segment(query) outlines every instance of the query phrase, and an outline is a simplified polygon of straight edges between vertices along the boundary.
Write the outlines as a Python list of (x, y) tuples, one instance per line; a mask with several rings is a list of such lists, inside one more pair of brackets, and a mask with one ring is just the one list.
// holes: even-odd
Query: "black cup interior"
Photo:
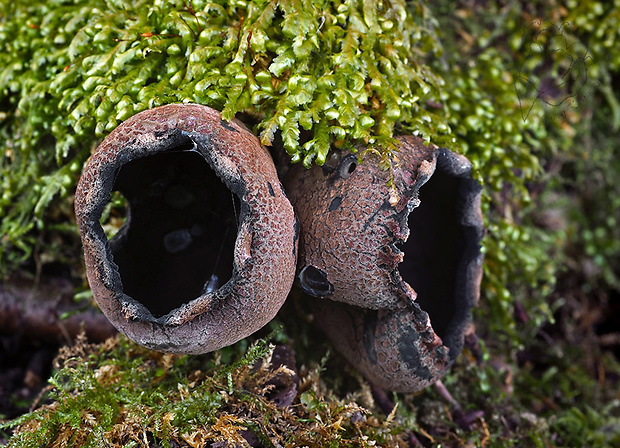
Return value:
[(114, 263), (118, 266), (124, 293), (143, 304), (156, 317), (161, 317), (183, 304), (199, 297), (206, 291), (213, 291), (227, 282), (233, 275), (233, 255), (239, 212), (239, 200), (217, 176), (203, 156), (190, 143), (131, 161), (120, 167), (113, 189), (120, 191), (128, 202), (128, 218), (118, 234), (110, 240)]
[(438, 163), (437, 169), (428, 182), (419, 189), (420, 205), (411, 212), (408, 219), (410, 234), (408, 240), (398, 247), (404, 252), (404, 260), (399, 266), (399, 271), (402, 277), (417, 293), (417, 302), (423, 310), (429, 314), (434, 331), (450, 349), (460, 350), (462, 342), (462, 331), (468, 319), (473, 297), (472, 279), (469, 274), (468, 265), (478, 256), (480, 249), (479, 229), (463, 225), (463, 215), (473, 211), (466, 209), (476, 202), (470, 198), (479, 193), (479, 185), (472, 179), (452, 175)]

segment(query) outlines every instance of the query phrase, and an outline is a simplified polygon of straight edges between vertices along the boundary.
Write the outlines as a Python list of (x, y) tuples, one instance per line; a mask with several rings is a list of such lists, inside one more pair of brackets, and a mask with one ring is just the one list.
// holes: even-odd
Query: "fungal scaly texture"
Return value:
[[(88, 278), (97, 302), (110, 321), (122, 332), (138, 343), (157, 350), (180, 353), (204, 353), (232, 344), (259, 329), (274, 317), (288, 294), (294, 279), (297, 251), (297, 226), (293, 210), (280, 185), (271, 157), (255, 136), (238, 121), (224, 122), (219, 112), (204, 106), (185, 104), (163, 106), (136, 115), (117, 127), (99, 146), (87, 164), (76, 191), (75, 213), (83, 244)], [(123, 286), (137, 271), (130, 266), (119, 270), (114, 258), (131, 239), (132, 213), (130, 209), (167, 186), (157, 184), (130, 204), (129, 219), (114, 241), (108, 242), (99, 222), (103, 208), (108, 201), (117, 177), (128, 164), (164, 154), (179, 154), (179, 148), (189, 148), (190, 152), (200, 154), (229, 190), (233, 201), (240, 200), (237, 235), (232, 256), (232, 278), (219, 288), (205, 287), (204, 291), (162, 316), (155, 317), (149, 308), (157, 305), (157, 297), (130, 297)], [(204, 270), (206, 280), (210, 271), (204, 266), (212, 266), (217, 254), (206, 252), (204, 260), (180, 267), (185, 270)], [(148, 255), (131, 254), (133, 263), (154, 263)], [(186, 249), (186, 243), (167, 251), (166, 257), (175, 257)], [(166, 226), (165, 215), (152, 220), (151, 227)], [(207, 235), (217, 241), (222, 241), (226, 235)], [(165, 274), (153, 271), (152, 281)], [(149, 244), (160, 245), (166, 241), (154, 240)], [(208, 194), (197, 190), (194, 195)]]
[(298, 278), (301, 289), (307, 294), (318, 324), (328, 334), (339, 351), (372, 382), (387, 389), (399, 391), (415, 391), (424, 388), (442, 376), (461, 349), (470, 309), (478, 299), (482, 268), (480, 245), (483, 229), (480, 207), (480, 185), (470, 178), (471, 166), (466, 159), (445, 149), (426, 145), (416, 136), (399, 136), (400, 150), (394, 153), (391, 184), (389, 171), (380, 169), (371, 154), (359, 164), (356, 157), (335, 155), (322, 166), (305, 171), (294, 167), (287, 175), (285, 185), (300, 220), (301, 234)]

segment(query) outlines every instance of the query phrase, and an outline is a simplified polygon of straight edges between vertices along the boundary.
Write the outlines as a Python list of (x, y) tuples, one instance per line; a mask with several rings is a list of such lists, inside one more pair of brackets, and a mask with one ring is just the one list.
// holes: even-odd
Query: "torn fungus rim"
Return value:
[[(274, 317), (286, 298), (294, 281), (297, 253), (298, 225), (291, 205), (282, 188), (270, 155), (251, 132), (237, 120), (223, 121), (219, 112), (208, 107), (194, 104), (172, 104), (139, 113), (118, 126), (98, 147), (87, 164), (77, 186), (75, 208), (77, 222), (83, 245), (88, 279), (99, 307), (114, 326), (137, 343), (155, 350), (178, 353), (206, 353), (234, 343), (260, 329)], [(126, 189), (130, 209), (127, 221), (115, 237), (108, 241), (99, 221), (112, 191), (118, 187)], [(237, 227), (237, 235), (228, 258), (230, 265), (224, 277), (231, 277), (225, 284), (218, 284), (217, 269), (224, 264), (219, 261), (228, 238), (226, 234), (209, 235), (206, 231), (226, 220), (233, 221)], [(204, 210), (212, 203), (223, 203), (232, 201), (232, 212), (221, 216)], [(132, 297), (124, 291), (123, 282), (138, 293), (142, 297)], [(176, 304), (175, 287), (185, 298)], [(171, 269), (175, 275), (166, 278)], [(132, 231), (132, 223), (140, 228)]]

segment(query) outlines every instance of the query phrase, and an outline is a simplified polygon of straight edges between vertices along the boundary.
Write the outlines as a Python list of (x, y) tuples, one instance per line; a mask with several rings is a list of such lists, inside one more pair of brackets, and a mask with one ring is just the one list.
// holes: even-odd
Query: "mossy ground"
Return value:
[[(620, 363), (611, 351), (606, 351), (570, 320), (564, 317), (561, 324), (545, 328), (526, 348), (509, 357), (491, 343), (485, 349), (473, 340), (443, 382), (454, 402), (433, 386), (419, 394), (387, 394), (372, 389), (352, 368), (336, 356), (330, 356), (327, 341), (303, 330), (295, 337), (288, 337), (275, 323), (259, 337), (203, 356), (167, 355), (143, 349), (120, 335), (101, 344), (89, 344), (79, 337), (74, 346), (63, 348), (55, 362), (55, 372), (36, 410), (4, 426), (17, 428), (8, 447), (72, 446), (147, 447), (163, 446), (186, 447), (230, 446), (389, 447), (475, 447), (615, 447), (620, 443)], [(297, 373), (290, 362), (282, 368), (270, 363), (275, 344), (286, 344), (290, 353), (296, 353)], [(280, 407), (272, 400), (277, 391), (289, 392), (291, 406)], [(296, 375), (299, 379), (296, 391), (290, 396)], [(571, 344), (567, 332), (580, 343)]]
[[(248, 346), (247, 341), (205, 356), (164, 355), (144, 349), (119, 336), (99, 345), (90, 345), (80, 338), (74, 347), (62, 349), (56, 361), (57, 370), (50, 382), (50, 402), (19, 420), (20, 426), (8, 446), (21, 447), (48, 446), (114, 446), (186, 446), (193, 447), (216, 446), (326, 446), (370, 446), (376, 443), (387, 446), (397, 446), (400, 436), (393, 434), (393, 418), (375, 417), (352, 399), (333, 395), (320, 383), (319, 366), (299, 368), (299, 388), (290, 389), (297, 380), (298, 373), (287, 366), (271, 365), (274, 346), (261, 339)], [(278, 389), (293, 390), (291, 403), (281, 407), (269, 397)]]

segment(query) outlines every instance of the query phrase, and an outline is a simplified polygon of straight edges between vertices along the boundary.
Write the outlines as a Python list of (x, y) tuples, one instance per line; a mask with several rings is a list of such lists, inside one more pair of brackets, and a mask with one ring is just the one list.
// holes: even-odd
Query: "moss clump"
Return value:
[(170, 103), (195, 102), (219, 109), (227, 120), (242, 112), (252, 119), (264, 145), (270, 145), (277, 131), (292, 162), (323, 163), (332, 145), (353, 150), (358, 144), (379, 150), (386, 158), (393, 145), (391, 137), (398, 122), (410, 125), (427, 138), (448, 129), (440, 118), (423, 109), (425, 99), (436, 95), (440, 80), (424, 65), (422, 51), (433, 51), (435, 44), (425, 28), (424, 9), (416, 17), (408, 14), (404, 1), (379, 2), (314, 0), (309, 2), (295, 1), (148, 1), (58, 0), (28, 3), (0, 1), (0, 101), (1, 189), (0, 206), (2, 242), (0, 253), (14, 263), (29, 256), (33, 243), (28, 233), (35, 224), (44, 228), (46, 209), (56, 195), (68, 196), (94, 145), (122, 121), (143, 110)]
[[(444, 50), (441, 58), (431, 63), (431, 68), (446, 81), (441, 91), (441, 114), (449, 124), (456, 140), (455, 147), (461, 149), (478, 169), (478, 174), (485, 184), (484, 214), (487, 222), (486, 255), (481, 305), (494, 339), (501, 339), (514, 349), (522, 346), (546, 320), (553, 319), (554, 302), (550, 297), (566, 266), (575, 266), (575, 248), (585, 246), (607, 280), (598, 283), (599, 287), (618, 290), (616, 260), (620, 251), (616, 242), (618, 232), (609, 225), (616, 222), (617, 208), (613, 199), (618, 177), (613, 144), (602, 137), (614, 139), (619, 129), (617, 96), (614, 92), (617, 52), (608, 48), (616, 33), (603, 33), (619, 8), (594, 2), (559, 2), (551, 0), (530, 5), (514, 2), (506, 5), (469, 4), (456, 7), (450, 2), (433, 2), (431, 15), (438, 20), (438, 34)], [(592, 200), (589, 204), (574, 201), (587, 186)]]
[(442, 381), (459, 406), (448, 404), (436, 389), (430, 388), (417, 397), (404, 396), (399, 398), (398, 422), (411, 421), (419, 440), (428, 446), (439, 447), (485, 446), (497, 448), (508, 448), (517, 446), (538, 447), (611, 447), (620, 444), (620, 403), (617, 398), (620, 388), (617, 380), (594, 378), (586, 361), (588, 356), (598, 364), (600, 375), (608, 375), (612, 378), (620, 373), (620, 364), (612, 355), (584, 345), (571, 345), (554, 338), (553, 347), (541, 337), (528, 347), (515, 363), (494, 356), (487, 361), (477, 364), (470, 359), (460, 358), (456, 367)]
[[(476, 361), (468, 349), (442, 381), (453, 398), (452, 403), (431, 387), (419, 394), (394, 394), (381, 397), (381, 392), (370, 393), (371, 388), (341, 358), (323, 356), (327, 345), (320, 340), (297, 341), (297, 363), (309, 365), (299, 367), (299, 383), (290, 407), (278, 407), (273, 397), (296, 382), (289, 367), (268, 364), (274, 349), (267, 338), (250, 344), (247, 340), (208, 355), (196, 356), (165, 355), (147, 350), (120, 336), (99, 345), (90, 345), (79, 339), (75, 347), (63, 349), (57, 361), (46, 403), (31, 413), (0, 426), (17, 428), (7, 447), (74, 446), (153, 446), (200, 447), (221, 442), (222, 446), (250, 446), (371, 447), (440, 446), (444, 447), (481, 446), (504, 447), (523, 446), (546, 447), (584, 446), (593, 447), (616, 446), (620, 441), (620, 381), (620, 364), (611, 352), (602, 351), (578, 322), (562, 319), (562, 325), (533, 340), (514, 360), (498, 354)], [(387, 415), (374, 402), (397, 403), (396, 409)], [(292, 343), (280, 332), (275, 339)]]
[(318, 369), (302, 372), (298, 397), (293, 406), (279, 407), (269, 397), (276, 387), (287, 387), (294, 383), (295, 373), (285, 366), (274, 368), (270, 363), (274, 346), (261, 339), (249, 347), (244, 343), (204, 356), (165, 355), (146, 350), (120, 336), (100, 345), (90, 345), (81, 340), (71, 349), (63, 349), (56, 362), (57, 370), (51, 380), (51, 402), (5, 426), (18, 427), (7, 447), (36, 447), (45, 446), (96, 447), (157, 446), (202, 447), (217, 442), (227, 446), (250, 446), (248, 440), (266, 447), (285, 446), (358, 447), (375, 446), (396, 447), (402, 441), (391, 419), (367, 417), (368, 411), (351, 401), (339, 400), (326, 394), (319, 386)]

